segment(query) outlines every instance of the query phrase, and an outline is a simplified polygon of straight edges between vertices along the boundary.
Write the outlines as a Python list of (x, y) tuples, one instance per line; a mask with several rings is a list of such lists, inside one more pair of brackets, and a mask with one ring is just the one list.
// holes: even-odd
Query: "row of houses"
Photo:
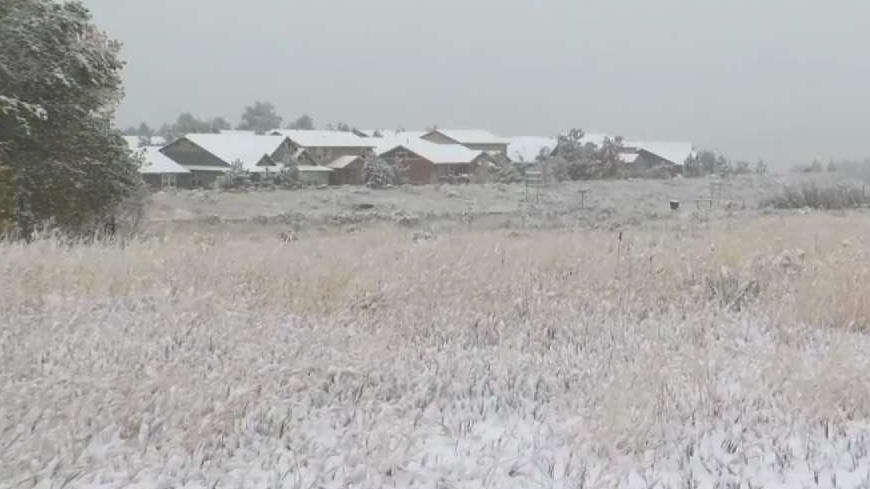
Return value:
[[(489, 170), (495, 166), (509, 161), (520, 165), (532, 163), (555, 148), (557, 139), (531, 137), (503, 138), (484, 130), (448, 130), (436, 129), (429, 131), (398, 131), (358, 130), (351, 132), (316, 130), (275, 130), (261, 135), (248, 131), (224, 131), (206, 134), (189, 134), (161, 146), (142, 146), (143, 141), (135, 137), (128, 138), (128, 144), (139, 152), (144, 162), (140, 170), (147, 184), (157, 188), (171, 187), (194, 188), (213, 186), (219, 177), (239, 165), (255, 178), (264, 173), (281, 171), (285, 163), (295, 162), (299, 170), (300, 183), (310, 185), (358, 185), (363, 183), (363, 167), (366, 158), (377, 157), (405, 164), (408, 183), (427, 184), (439, 182), (454, 182), (485, 181)], [(635, 164), (641, 159), (648, 159), (650, 164), (663, 161), (680, 166), (693, 151), (689, 143), (638, 143), (626, 144), (625, 162)], [(602, 144), (605, 135), (587, 135), (587, 142)]]

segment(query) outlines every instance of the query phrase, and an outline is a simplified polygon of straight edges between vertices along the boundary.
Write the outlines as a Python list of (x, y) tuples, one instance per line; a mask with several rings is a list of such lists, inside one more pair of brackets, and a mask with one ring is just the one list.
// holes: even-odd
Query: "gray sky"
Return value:
[(123, 126), (145, 121), (156, 126), (187, 110), (200, 117), (224, 116), (235, 123), (244, 106), (259, 98), (274, 102), (285, 121), (309, 112), (318, 124), (342, 120), (358, 127), (421, 128), (431, 125), (487, 128), (504, 135), (550, 135), (571, 126), (591, 132), (612, 132), (634, 139), (692, 140), (698, 147), (716, 149), (733, 158), (760, 159), (783, 165), (815, 159), (870, 157), (867, 134), (870, 124), (870, 28), (870, 2), (864, 0), (614, 0), (610, 1), (452, 0), (283, 1), (279, 0), (84, 0), (100, 26), (124, 43), (126, 98), (118, 117)]

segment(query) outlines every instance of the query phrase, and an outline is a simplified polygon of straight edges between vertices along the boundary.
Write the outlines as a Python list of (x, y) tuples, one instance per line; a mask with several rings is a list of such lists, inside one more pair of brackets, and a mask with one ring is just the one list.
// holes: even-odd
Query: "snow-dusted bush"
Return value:
[(225, 190), (241, 190), (250, 188), (252, 183), (250, 173), (244, 167), (242, 161), (234, 161), (226, 172), (215, 180), (215, 184), (218, 189)]
[(387, 186), (403, 184), (405, 180), (405, 173), (401, 164), (396, 162), (391, 162), (381, 158), (370, 158), (365, 160), (363, 170), (363, 176), (366, 186), (373, 188), (382, 188)]

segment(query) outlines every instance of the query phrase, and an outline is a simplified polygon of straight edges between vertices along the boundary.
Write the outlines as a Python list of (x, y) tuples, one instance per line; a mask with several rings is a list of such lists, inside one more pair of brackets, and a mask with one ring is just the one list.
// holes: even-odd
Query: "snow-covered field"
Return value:
[(0, 247), (0, 487), (396, 488), (870, 488), (870, 218), (866, 213), (812, 214), (715, 221), (706, 227), (645, 230), (453, 231), (429, 235), (385, 224), (288, 241), (272, 235), (172, 233), (124, 244), (61, 245), (51, 240)]
[[(779, 175), (745, 175), (717, 181), (709, 178), (658, 180), (630, 180), (551, 183), (539, 189), (519, 184), (408, 186), (378, 191), (354, 186), (313, 189), (240, 192), (202, 191), (173, 191), (156, 193), (149, 208), (148, 219), (154, 224), (228, 221), (282, 224), (304, 229), (326, 226), (390, 221), (410, 217), (437, 226), (439, 222), (453, 223), (471, 218), (476, 228), (485, 229), (524, 224), (543, 228), (611, 226), (615, 224), (631, 225), (673, 216), (668, 201), (680, 200), (682, 212), (716, 216), (727, 212), (756, 211), (761, 202), (786, 186), (807, 182), (823, 186), (844, 182), (855, 183), (854, 177), (839, 173), (791, 174)], [(711, 211), (707, 199), (711, 199), (711, 191), (716, 201)]]

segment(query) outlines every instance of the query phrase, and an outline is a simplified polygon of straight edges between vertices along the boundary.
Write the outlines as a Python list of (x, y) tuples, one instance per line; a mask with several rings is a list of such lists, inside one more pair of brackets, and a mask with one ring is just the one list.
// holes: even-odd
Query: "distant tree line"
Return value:
[(862, 162), (852, 162), (846, 161), (838, 162), (831, 160), (826, 164), (824, 164), (818, 160), (814, 160), (813, 162), (807, 165), (797, 165), (792, 168), (792, 172), (799, 173), (820, 173), (825, 171), (830, 172), (835, 172), (841, 168), (846, 168), (855, 169), (868, 163)]
[[(186, 112), (179, 115), (173, 123), (165, 123), (155, 130), (144, 122), (137, 126), (130, 126), (122, 131), (124, 135), (144, 137), (160, 136), (170, 141), (189, 133), (215, 133), (234, 128), (224, 117), (205, 118), (201, 119), (190, 113)], [(282, 127), (283, 119), (278, 113), (274, 104), (267, 101), (256, 101), (251, 105), (245, 107), (240, 117), (240, 121), (234, 129), (263, 133), (283, 127), (294, 130), (315, 130), (316, 126), (313, 118), (309, 114), (304, 114)], [(345, 132), (351, 132), (356, 129), (352, 126), (343, 122), (325, 124), (324, 129)]]
[(694, 157), (689, 158), (684, 164), (683, 171), (683, 175), (687, 177), (701, 177), (711, 175), (718, 175), (723, 176), (747, 174), (754, 173), (762, 175), (768, 172), (767, 165), (763, 160), (759, 160), (755, 165), (743, 160), (737, 161), (731, 161), (724, 156), (708, 150), (699, 151)]

